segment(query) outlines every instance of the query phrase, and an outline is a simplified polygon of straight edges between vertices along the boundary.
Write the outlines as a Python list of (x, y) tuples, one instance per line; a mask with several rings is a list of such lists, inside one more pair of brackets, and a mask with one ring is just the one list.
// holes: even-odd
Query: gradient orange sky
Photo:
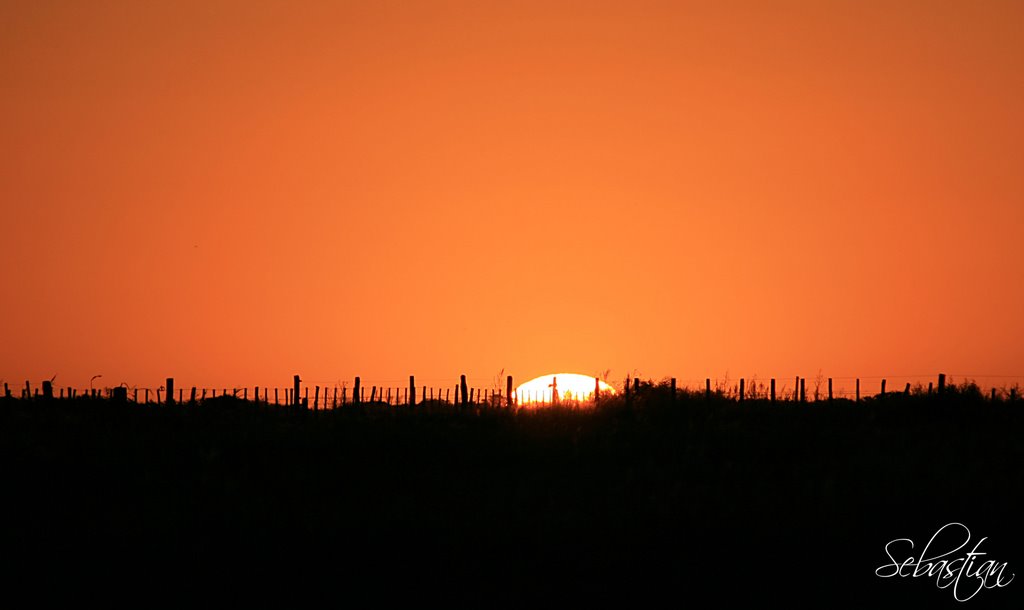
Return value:
[(184, 386), (287, 385), (295, 372), (311, 382), (417, 380), (451, 386), (462, 372), (483, 383), (503, 369), (520, 381), (552, 371), (689, 378), (814, 375), (1024, 375), (1024, 2), (991, 2), (230, 2), (5, 2), (0, 5), (0, 270), (0, 377), (16, 387), (28, 379), (84, 386), (97, 373), (105, 382), (154, 387), (172, 375)]

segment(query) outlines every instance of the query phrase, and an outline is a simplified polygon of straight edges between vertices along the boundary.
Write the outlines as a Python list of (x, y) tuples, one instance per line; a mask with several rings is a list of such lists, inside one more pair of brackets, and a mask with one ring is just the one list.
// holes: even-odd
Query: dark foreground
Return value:
[(143, 607), (163, 602), (232, 602), (283, 600), (287, 608), (317, 599), (316, 606), (412, 599), (419, 606), (438, 596), (484, 606), (535, 601), (580, 605), (618, 599), (633, 606), (720, 607), (742, 602), (765, 607), (791, 607), (807, 599), (822, 607), (1020, 607), (1024, 580), (981, 593), (963, 605), (931, 578), (878, 578), (874, 570), (890, 562), (883, 547), (895, 538), (912, 538), (919, 550), (939, 527), (951, 522), (965, 523), (990, 557), (1010, 563), (1006, 573), (1024, 571), (1023, 403), (992, 403), (971, 392), (804, 405), (667, 396), (665, 388), (646, 387), (629, 407), (613, 401), (594, 411), (555, 409), (533, 412), (361, 406), (330, 412), (291, 411), (220, 398), (198, 407), (118, 405), (103, 400), (43, 401), (0, 400), (0, 457), (3, 471), (2, 572), (6, 592), (28, 592), (38, 601), (53, 597), (125, 601)]

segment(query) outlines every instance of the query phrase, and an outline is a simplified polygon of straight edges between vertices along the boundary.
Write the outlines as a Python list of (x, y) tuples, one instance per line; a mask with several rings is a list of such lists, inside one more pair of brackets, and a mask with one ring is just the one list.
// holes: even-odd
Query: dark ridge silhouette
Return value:
[[(1020, 570), (1024, 403), (1004, 397), (994, 401), (970, 384), (944, 386), (942, 394), (913, 388), (860, 399), (811, 402), (772, 401), (769, 390), (750, 383), (741, 403), (725, 389), (673, 390), (673, 384), (636, 380), (627, 394), (604, 397), (594, 409), (564, 405), (538, 409), (447, 403), (435, 397), (407, 407), (369, 401), (318, 411), (222, 395), (199, 402), (142, 405), (118, 398), (0, 399), (0, 457), (4, 466), (2, 540), (7, 590), (28, 589), (37, 601), (71, 594), (153, 601), (281, 599), (290, 604), (314, 595), (337, 604), (445, 597), (476, 605), (537, 602), (581, 604), (622, 600), (639, 606), (660, 599), (674, 607), (715, 607), (746, 603), (787, 608), (805, 601), (828, 607), (957, 607), (950, 594), (927, 579), (879, 579), (873, 571), (887, 562), (884, 543), (902, 536), (924, 541), (946, 522), (966, 523), (993, 556)], [(983, 593), (970, 607), (1020, 600), (1017, 584)]]

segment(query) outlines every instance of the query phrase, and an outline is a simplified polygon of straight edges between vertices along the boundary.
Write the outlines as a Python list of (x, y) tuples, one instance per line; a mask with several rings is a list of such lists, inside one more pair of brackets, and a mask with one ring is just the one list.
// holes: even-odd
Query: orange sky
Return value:
[(366, 383), (416, 378), (446, 386), (465, 373), (482, 385), (503, 369), (521, 381), (553, 370), (682, 378), (918, 374), (1024, 375), (1024, 112), (1024, 4), (1017, 2), (401, 2), (175, 2), (5, 2), (0, 5), (0, 304), (0, 378), (15, 385), (57, 376), (57, 384), (88, 385), (89, 376), (153, 388), (170, 375), (186, 386), (287, 385), (293, 372), (324, 384), (361, 375)]

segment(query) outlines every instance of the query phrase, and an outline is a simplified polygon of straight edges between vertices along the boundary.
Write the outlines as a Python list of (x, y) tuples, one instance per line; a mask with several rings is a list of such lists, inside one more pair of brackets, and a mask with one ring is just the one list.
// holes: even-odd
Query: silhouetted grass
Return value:
[[(37, 593), (116, 585), (185, 597), (211, 583), (226, 596), (325, 592), (343, 600), (443, 593), (479, 601), (564, 598), (575, 603), (625, 594), (633, 601), (661, 594), (679, 602), (713, 594), (718, 600), (811, 599), (829, 606), (906, 602), (918, 606), (952, 605), (952, 597), (926, 581), (880, 581), (873, 570), (887, 561), (882, 546), (896, 537), (926, 540), (940, 525), (959, 520), (990, 540), (990, 552), (1006, 561), (1021, 555), (1022, 404), (988, 400), (971, 385), (954, 386), (942, 395), (920, 393), (803, 404), (755, 399), (738, 403), (724, 396), (680, 391), (673, 397), (665, 384), (644, 383), (636, 394), (605, 399), (595, 410), (564, 407), (517, 411), (432, 404), (404, 407), (368, 404), (315, 413), (218, 397), (200, 405), (146, 406), (86, 398), (60, 401), (0, 400), (0, 458), (5, 467), (3, 549), (18, 583), (48, 581)], [(1011, 599), (1008, 589), (986, 593), (992, 599)]]

